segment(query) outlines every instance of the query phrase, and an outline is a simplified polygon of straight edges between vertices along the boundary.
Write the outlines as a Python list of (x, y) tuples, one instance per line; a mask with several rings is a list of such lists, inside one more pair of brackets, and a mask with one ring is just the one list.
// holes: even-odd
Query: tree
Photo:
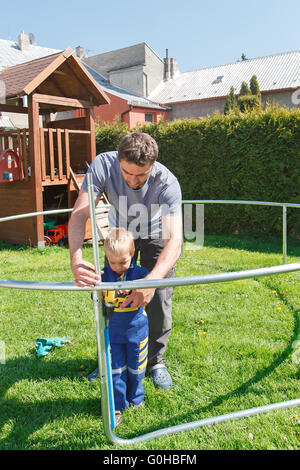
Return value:
[(259, 98), (261, 95), (260, 90), (258, 82), (257, 77), (256, 75), (253, 75), (250, 81), (250, 86), (251, 94), (253, 95), (257, 95)]
[(250, 90), (247, 83), (244, 80), (241, 85), (241, 87), (240, 91), (239, 96), (246, 96), (251, 94)]
[(256, 75), (253, 75), (250, 81), (250, 89), (246, 81), (242, 81), (239, 95), (236, 99), (233, 86), (232, 88), (231, 86), (230, 93), (226, 96), (226, 100), (224, 110), (224, 114), (226, 114), (233, 110), (238, 110), (241, 112), (246, 112), (261, 108), (262, 105), (261, 100), (261, 95), (258, 82)]
[(234, 87), (232, 86), (231, 85), (230, 92), (226, 97), (225, 105), (224, 110), (224, 114), (227, 114), (232, 111), (235, 111), (237, 107), (237, 103), (235, 93)]
[(248, 60), (245, 54), (243, 52), (241, 56), (242, 61), (247, 60)]

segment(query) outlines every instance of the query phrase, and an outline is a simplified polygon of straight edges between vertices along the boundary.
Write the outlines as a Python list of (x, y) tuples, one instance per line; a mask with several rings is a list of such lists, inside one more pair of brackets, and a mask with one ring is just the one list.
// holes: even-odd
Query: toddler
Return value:
[[(145, 393), (142, 381), (146, 369), (148, 354), (148, 318), (143, 306), (137, 309), (129, 306), (122, 308), (122, 301), (116, 303), (111, 317), (105, 319), (108, 325), (111, 350), (112, 373), (115, 407), (115, 421), (117, 426), (122, 420), (122, 410), (127, 409), (130, 403), (136, 406), (143, 406)], [(134, 280), (143, 278), (149, 273), (146, 269), (137, 265), (133, 261), (135, 249), (134, 241), (131, 233), (122, 228), (113, 228), (109, 233), (104, 242), (104, 247), (107, 263), (103, 270), (101, 277), (102, 282), (113, 282), (123, 280)]]

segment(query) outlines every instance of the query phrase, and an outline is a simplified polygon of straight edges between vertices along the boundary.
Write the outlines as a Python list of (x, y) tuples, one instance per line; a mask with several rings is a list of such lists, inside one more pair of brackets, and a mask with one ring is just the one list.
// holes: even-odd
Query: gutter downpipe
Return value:
[(121, 116), (121, 122), (124, 122), (124, 115), (126, 115), (126, 114), (131, 112), (133, 108), (134, 107), (130, 104), (128, 109), (123, 112), (122, 112), (120, 116)]

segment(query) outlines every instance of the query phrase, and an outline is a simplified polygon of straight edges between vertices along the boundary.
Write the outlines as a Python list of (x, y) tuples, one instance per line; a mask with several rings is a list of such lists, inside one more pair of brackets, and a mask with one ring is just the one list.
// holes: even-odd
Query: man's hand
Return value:
[[(69, 231), (68, 235), (70, 252), (71, 266), (74, 277), (74, 282), (76, 286), (81, 287), (87, 287), (85, 286), (93, 287), (97, 284), (99, 284), (100, 278), (96, 273), (94, 265), (82, 259), (82, 247), (84, 240), (86, 223), (89, 217), (89, 204), (88, 193), (81, 188), (72, 213), (69, 223)], [(95, 198), (95, 206), (99, 202), (99, 198)]]
[(77, 263), (72, 263), (72, 270), (74, 277), (74, 282), (76, 286), (81, 287), (87, 287), (85, 286), (93, 287), (98, 284), (100, 284), (100, 280), (101, 280), (100, 276), (96, 274), (94, 265), (91, 263), (83, 260)]
[(142, 306), (147, 306), (153, 297), (155, 292), (155, 291), (154, 287), (150, 289), (139, 289), (132, 291), (132, 292), (120, 306), (120, 307), (124, 308), (131, 304), (131, 306), (129, 307), (136, 309)]

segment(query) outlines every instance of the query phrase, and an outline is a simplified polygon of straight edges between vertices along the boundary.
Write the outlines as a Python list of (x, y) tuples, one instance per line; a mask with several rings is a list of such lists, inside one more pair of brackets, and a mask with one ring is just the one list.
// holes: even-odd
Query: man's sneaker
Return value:
[(99, 370), (97, 367), (93, 372), (88, 375), (87, 378), (89, 382), (93, 382), (97, 380), (98, 378), (99, 380)]
[(132, 403), (132, 406), (137, 409), (138, 408), (144, 408), (145, 404), (145, 402), (144, 401), (140, 402), (140, 403), (136, 405)]
[(153, 380), (154, 385), (158, 388), (167, 389), (171, 388), (173, 384), (172, 379), (169, 373), (165, 367), (163, 367), (152, 370), (150, 374)]
[(123, 418), (122, 411), (117, 410), (116, 412), (115, 410), (115, 427), (116, 427), (121, 424)]

